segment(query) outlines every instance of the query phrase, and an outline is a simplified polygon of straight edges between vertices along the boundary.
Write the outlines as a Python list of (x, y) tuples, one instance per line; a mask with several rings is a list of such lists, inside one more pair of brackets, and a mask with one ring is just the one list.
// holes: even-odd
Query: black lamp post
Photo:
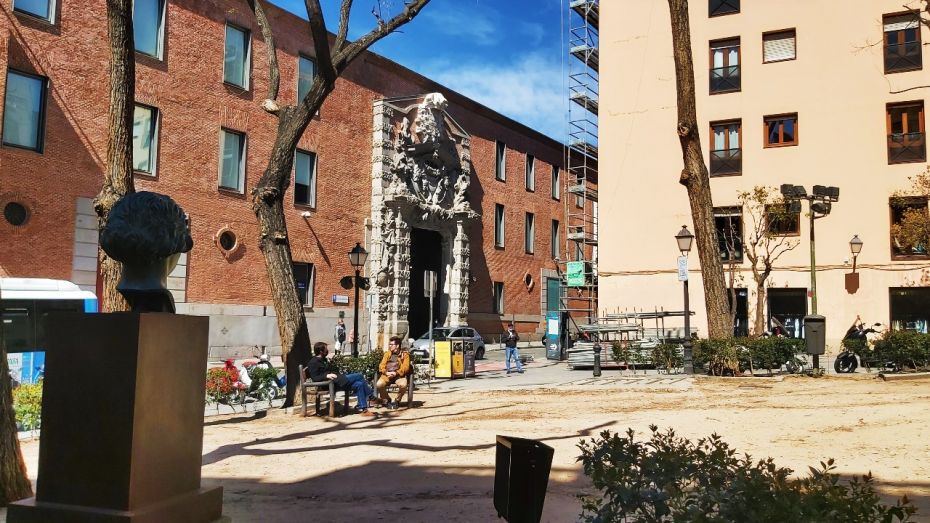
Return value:
[(360, 280), (360, 271), (367, 261), (368, 253), (358, 242), (355, 247), (348, 253), (350, 263), (355, 269), (355, 276), (354, 285), (355, 289), (354, 312), (354, 334), (352, 342), (352, 357), (357, 359), (358, 355), (359, 323), (359, 289), (362, 283)]
[(685, 339), (683, 343), (683, 370), (685, 374), (693, 374), (693, 358), (690, 322), (689, 285), (687, 269), (687, 259), (694, 237), (692, 233), (688, 230), (686, 224), (675, 236), (683, 260), (684, 268), (683, 275), (679, 275), (682, 280), (684, 292), (684, 321)]

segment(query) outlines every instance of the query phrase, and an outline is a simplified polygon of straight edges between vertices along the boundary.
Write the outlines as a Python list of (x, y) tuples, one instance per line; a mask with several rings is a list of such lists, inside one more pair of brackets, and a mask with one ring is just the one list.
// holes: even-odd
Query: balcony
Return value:
[(891, 164), (917, 162), (924, 162), (926, 159), (926, 146), (925, 133), (894, 133), (888, 136), (888, 163)]
[(729, 66), (710, 69), (710, 94), (738, 91), (741, 89), (740, 76), (740, 68), (738, 64), (734, 66)]
[(737, 175), (741, 174), (742, 157), (740, 148), (735, 149), (728, 149), (711, 151), (710, 162), (710, 175), (714, 176)]
[(922, 69), (922, 61), (921, 42), (916, 41), (900, 44), (887, 44), (884, 49), (884, 62), (885, 72), (888, 73), (917, 70)]

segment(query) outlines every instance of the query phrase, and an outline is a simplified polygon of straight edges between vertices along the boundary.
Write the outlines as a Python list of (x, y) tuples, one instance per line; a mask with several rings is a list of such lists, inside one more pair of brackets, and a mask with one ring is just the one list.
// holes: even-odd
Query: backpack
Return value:
[(337, 341), (342, 342), (346, 341), (346, 332), (344, 326), (339, 325), (336, 329), (336, 335)]

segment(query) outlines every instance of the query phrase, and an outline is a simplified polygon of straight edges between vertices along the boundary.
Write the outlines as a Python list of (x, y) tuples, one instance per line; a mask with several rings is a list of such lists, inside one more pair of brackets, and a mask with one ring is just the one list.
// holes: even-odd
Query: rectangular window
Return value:
[(2, 139), (3, 144), (30, 149), (42, 153), (43, 143), (46, 97), (48, 82), (46, 78), (10, 70), (7, 75), (3, 122)]
[(729, 14), (740, 13), (740, 0), (709, 0), (709, 17)]
[(493, 313), (498, 314), (504, 314), (504, 286), (503, 282), (493, 282)]
[(561, 185), (560, 176), (560, 168), (553, 165), (551, 173), (551, 197), (556, 200), (560, 200), (560, 183)]
[(741, 174), (741, 120), (711, 123), (711, 135), (710, 172), (712, 176), (735, 175)]
[(504, 181), (506, 180), (506, 145), (502, 142), (497, 141), (496, 144), (496, 171), (495, 175), (497, 180)]
[(584, 202), (584, 195), (579, 193), (575, 195), (575, 204), (576, 208), (583, 209), (585, 205)]
[(53, 0), (13, 0), (13, 7), (14, 11), (26, 14), (40, 18), (50, 22), (54, 23), (55, 3)]
[(922, 54), (920, 21), (918, 13), (913, 12), (898, 14), (883, 16), (884, 69), (886, 73), (918, 70), (922, 69)]
[(581, 242), (575, 242), (575, 261), (583, 261), (584, 259), (584, 250), (583, 246)]
[(888, 136), (888, 163), (893, 164), (926, 161), (926, 147), (924, 123), (924, 101), (895, 104), (887, 104), (886, 117)]
[(316, 168), (317, 158), (316, 153), (298, 150), (295, 155), (295, 181), (294, 200), (295, 204), (316, 207)]
[(316, 64), (314, 60), (301, 55), (299, 56), (298, 73), (298, 103), (303, 100), (303, 99), (310, 90), (314, 80)]
[(798, 115), (796, 113), (787, 115), (767, 116), (764, 119), (764, 123), (765, 147), (793, 146), (798, 144)]
[(534, 156), (530, 154), (526, 154), (525, 162), (525, 186), (528, 191), (535, 191), (535, 160)]
[(495, 204), (495, 246), (503, 249), (505, 240), (504, 229), (504, 206), (500, 204)]
[(134, 114), (132, 144), (133, 144), (132, 157), (134, 171), (151, 175), (155, 175), (158, 143), (158, 109), (138, 104), (134, 108)]
[(249, 31), (227, 24), (226, 29), (224, 63), (224, 82), (245, 89), (249, 89), (250, 57), (250, 35)]
[(136, 51), (162, 60), (165, 7), (165, 0), (133, 0), (133, 30), (134, 42)]
[(220, 134), (221, 154), (219, 188), (240, 192), (244, 192), (246, 142), (245, 134), (223, 129)]
[(768, 288), (767, 295), (769, 323), (768, 328), (769, 332), (792, 338), (803, 338), (803, 323), (804, 317), (807, 313), (807, 288)]
[(891, 216), (891, 243), (892, 259), (912, 259), (917, 258), (922, 259), (929, 258), (927, 247), (927, 232), (930, 228), (930, 214), (928, 214), (928, 204), (926, 198), (892, 198), (890, 202)]
[(733, 38), (710, 42), (710, 94), (739, 91), (741, 87), (740, 70), (740, 38)]
[(315, 276), (314, 265), (310, 263), (294, 262), (292, 266), (298, 293), (301, 304), (308, 307), (313, 307), (314, 298)]
[(890, 308), (891, 329), (897, 331), (907, 330), (927, 334), (930, 323), (930, 288), (908, 287), (906, 288), (889, 288)]
[(795, 236), (800, 234), (800, 212), (791, 212), (786, 204), (765, 205), (765, 218), (768, 231), (771, 235), (788, 236)]
[(560, 258), (560, 224), (558, 220), (552, 220), (551, 225), (551, 249), (550, 254), (553, 259)]
[(525, 218), (525, 253), (530, 254), (534, 254), (535, 226), (535, 216), (531, 213), (526, 213)]
[(796, 58), (796, 30), (794, 29), (780, 31), (767, 33), (763, 34), (763, 63), (769, 63), (781, 61), (792, 60)]
[(714, 208), (714, 219), (718, 240), (721, 260), (726, 263), (740, 263), (743, 259), (743, 236), (742, 209), (739, 207), (723, 207), (721, 208)]

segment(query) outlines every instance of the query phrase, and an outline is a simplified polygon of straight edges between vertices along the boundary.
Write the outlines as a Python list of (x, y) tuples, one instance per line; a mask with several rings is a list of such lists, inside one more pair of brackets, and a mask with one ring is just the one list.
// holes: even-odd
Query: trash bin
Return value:
[(452, 378), (452, 364), (451, 343), (448, 341), (438, 341), (434, 343), (435, 348), (434, 355), (434, 376), (437, 378)]
[(464, 372), (466, 377), (475, 377), (476, 373), (475, 342), (470, 340), (463, 342), (464, 366)]
[(496, 435), (496, 465), (493, 497), (495, 509), (500, 517), (511, 523), (538, 523), (541, 518), (554, 450), (550, 447), (536, 440)]
[(464, 348), (462, 341), (451, 341), (451, 347), (452, 377), (453, 379), (465, 377)]
[(811, 355), (823, 355), (825, 352), (825, 317), (820, 315), (808, 315), (804, 317), (804, 328), (807, 353)]

